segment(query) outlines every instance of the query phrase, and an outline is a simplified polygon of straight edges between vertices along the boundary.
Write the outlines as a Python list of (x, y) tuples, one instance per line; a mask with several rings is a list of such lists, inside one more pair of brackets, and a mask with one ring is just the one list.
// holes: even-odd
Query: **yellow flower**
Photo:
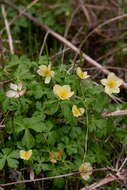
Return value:
[(91, 167), (90, 163), (86, 162), (82, 164), (81, 165), (79, 168), (80, 173), (81, 172), (80, 174), (84, 180), (88, 180), (89, 179), (91, 174), (92, 174), (92, 165)]
[(29, 160), (32, 155), (32, 150), (28, 150), (28, 151), (21, 150), (20, 153), (20, 158), (24, 160)]
[(54, 95), (55, 93), (60, 99), (64, 100), (65, 99), (69, 99), (74, 93), (73, 91), (72, 93), (70, 86), (68, 85), (61, 86), (59, 85), (55, 85), (53, 88)]
[(7, 97), (12, 98), (19, 98), (19, 97), (24, 95), (25, 91), (24, 87), (23, 89), (23, 84), (22, 83), (16, 84), (10, 83), (10, 89), (11, 89), (13, 90), (9, 90), (6, 94)]
[(83, 72), (81, 68), (79, 67), (77, 67), (76, 72), (76, 73), (81, 79), (85, 79), (89, 77), (91, 76), (86, 73), (88, 72)]
[(37, 72), (39, 75), (45, 77), (45, 84), (48, 84), (50, 81), (52, 77), (54, 77), (55, 72), (51, 70), (51, 64), (47, 65), (49, 66), (43, 65), (39, 66), (39, 70)]
[(72, 112), (75, 117), (79, 117), (79, 116), (83, 115), (84, 111), (85, 111), (84, 108), (79, 108), (75, 105), (73, 105), (72, 110)]
[(109, 94), (110, 95), (113, 93), (119, 93), (120, 92), (120, 88), (119, 88), (121, 84), (122, 86), (123, 81), (117, 77), (114, 73), (109, 73), (109, 74), (107, 78), (108, 79), (102, 79), (101, 82), (105, 87), (105, 93)]

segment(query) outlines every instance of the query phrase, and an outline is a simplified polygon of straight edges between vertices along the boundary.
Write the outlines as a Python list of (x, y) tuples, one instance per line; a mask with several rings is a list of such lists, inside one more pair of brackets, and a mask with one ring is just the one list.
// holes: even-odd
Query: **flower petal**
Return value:
[(51, 77), (52, 76), (49, 76), (45, 78), (45, 84), (46, 84), (50, 83)]
[(115, 88), (115, 90), (114, 88), (112, 93), (119, 93), (120, 92), (120, 88), (118, 87)]
[(91, 76), (86, 73), (88, 72), (84, 72), (84, 78), (83, 79), (89, 78)]
[(10, 84), (10, 88), (14, 90), (17, 90), (18, 89), (18, 85), (11, 83)]
[(117, 79), (117, 85), (120, 86), (123, 84), (123, 80), (119, 79), (118, 81)]
[(14, 98), (18, 98), (19, 96), (16, 91), (11, 90), (7, 92), (6, 95), (7, 97)]
[(103, 79), (99, 82), (101, 82), (102, 85), (103, 83), (104, 87), (107, 83), (107, 79)]
[(51, 64), (49, 64), (48, 67), (49, 70), (51, 70)]
[(24, 156), (25, 152), (26, 151), (22, 150), (20, 152), (20, 158), (24, 159)]
[(48, 68), (47, 67), (46, 65), (40, 65), (39, 68), (40, 70), (44, 70)]
[(51, 71), (51, 77), (54, 77), (55, 72), (53, 71)]
[(106, 86), (105, 89), (105, 93), (109, 94), (110, 95), (113, 93), (112, 89)]
[(83, 115), (85, 111), (85, 109), (83, 108), (79, 108), (81, 113), (81, 115)]
[(70, 91), (69, 98), (73, 96), (74, 95), (74, 91), (72, 91), (71, 93)]
[(108, 74), (108, 79), (116, 80), (118, 77), (112, 72)]
[(23, 87), (23, 85), (21, 81), (17, 86), (17, 89), (21, 91)]
[(80, 67), (77, 67), (76, 72), (77, 76), (78, 74), (79, 76), (82, 71)]
[(74, 110), (78, 108), (76, 107), (78, 106), (74, 105), (72, 106), (72, 110)]
[(61, 90), (61, 86), (59, 85), (55, 85), (53, 88), (54, 95), (55, 93), (56, 95), (60, 92), (58, 91)]
[(61, 87), (64, 88), (62, 89), (69, 91), (71, 91), (71, 89), (69, 85), (65, 85)]
[(42, 76), (42, 72), (39, 68), (39, 70), (37, 70), (37, 73), (41, 76)]

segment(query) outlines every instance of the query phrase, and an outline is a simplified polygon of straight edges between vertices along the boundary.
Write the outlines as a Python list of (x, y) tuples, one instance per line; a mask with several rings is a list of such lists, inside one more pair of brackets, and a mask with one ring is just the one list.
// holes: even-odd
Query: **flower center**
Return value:
[(27, 159), (28, 159), (30, 155), (29, 152), (25, 152), (24, 154), (24, 158)]
[(60, 98), (64, 98), (62, 99), (68, 98), (68, 91), (64, 90), (60, 90), (59, 94)]
[(75, 115), (80, 115), (81, 113), (80, 109), (75, 109), (74, 112)]
[(116, 81), (115, 81), (111, 79), (109, 81), (108, 79), (107, 86), (110, 88), (115, 88), (117, 84)]
[(47, 69), (45, 69), (44, 72), (45, 77), (47, 77), (51, 75), (51, 70)]
[(22, 90), (18, 89), (15, 91), (19, 94), (21, 91)]
[(80, 72), (79, 76), (81, 77), (79, 78), (84, 78), (85, 76), (83, 72)]

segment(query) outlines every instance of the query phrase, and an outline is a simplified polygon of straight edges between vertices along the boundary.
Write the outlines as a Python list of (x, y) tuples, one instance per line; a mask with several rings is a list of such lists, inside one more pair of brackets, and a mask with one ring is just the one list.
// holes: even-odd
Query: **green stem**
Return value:
[(85, 109), (86, 119), (86, 130), (85, 143), (85, 151), (83, 161), (84, 162), (86, 158), (88, 147), (88, 139), (89, 131), (89, 126), (88, 128), (89, 124), (88, 112), (86, 102), (84, 92), (82, 91), (81, 82), (80, 84), (81, 90), (83, 98), (83, 101), (82, 101), (84, 105)]

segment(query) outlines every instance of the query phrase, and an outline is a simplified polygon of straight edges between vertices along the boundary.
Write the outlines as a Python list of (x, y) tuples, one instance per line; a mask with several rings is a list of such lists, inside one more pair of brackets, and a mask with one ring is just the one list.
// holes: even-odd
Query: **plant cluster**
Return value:
[[(2, 110), (1, 117), (6, 128), (1, 129), (0, 140), (0, 169), (7, 168), (17, 168), (18, 171), (23, 167), (32, 168), (36, 176), (43, 171), (46, 176), (53, 176), (79, 170), (81, 171), (92, 169), (91, 166), (100, 167), (113, 165), (119, 155), (120, 147), (116, 149), (117, 144), (122, 145), (122, 144), (126, 145), (127, 141), (126, 139), (127, 133), (126, 129), (122, 127), (120, 123), (126, 120), (126, 116), (119, 117), (115, 119), (109, 118), (106, 119), (102, 117), (102, 112), (105, 110), (112, 111), (127, 107), (127, 104), (115, 105), (110, 103), (110, 99), (108, 95), (119, 92), (119, 87), (123, 82), (114, 73), (110, 73), (107, 79), (100, 80), (102, 84), (105, 85), (105, 89), (101, 84), (98, 84), (91, 80), (90, 76), (79, 67), (68, 65), (52, 65), (48, 56), (41, 56), (38, 61), (32, 61), (24, 56), (18, 57), (14, 55), (6, 61), (4, 67), (0, 72), (0, 77), (3, 82), (0, 92), (0, 102)], [(93, 176), (89, 179), (90, 171), (80, 175), (85, 179), (94, 180)], [(64, 179), (57, 181), (56, 185), (61, 189), (64, 184)]]

